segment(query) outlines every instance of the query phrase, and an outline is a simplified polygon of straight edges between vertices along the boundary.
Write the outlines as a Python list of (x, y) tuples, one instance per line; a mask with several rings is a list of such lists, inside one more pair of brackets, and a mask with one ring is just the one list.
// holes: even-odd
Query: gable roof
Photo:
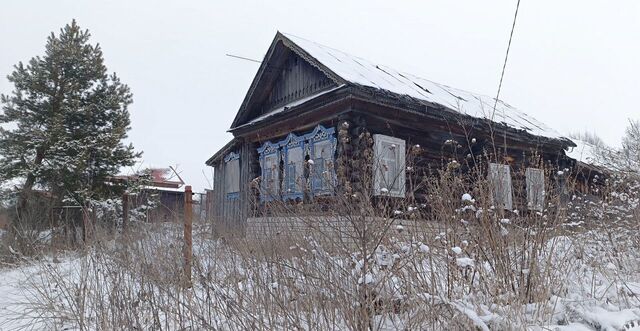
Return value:
[[(409, 97), (429, 105), (437, 105), (448, 111), (490, 120), (518, 130), (523, 130), (533, 135), (553, 139), (563, 140), (573, 145), (570, 140), (556, 131), (516, 108), (500, 100), (495, 104), (495, 98), (469, 92), (451, 87), (409, 74), (400, 72), (392, 68), (383, 65), (379, 65), (369, 61), (297, 36), (278, 32), (257, 74), (238, 114), (232, 125), (232, 129), (240, 125), (241, 113), (246, 110), (247, 103), (258, 84), (263, 78), (265, 70), (274, 63), (272, 56), (277, 45), (282, 45), (290, 49), (331, 78), (339, 86), (346, 85), (383, 90), (397, 95)], [(304, 102), (299, 100), (292, 106), (297, 106)], [(293, 105), (286, 105), (282, 108), (288, 108)], [(252, 123), (259, 120), (252, 118)]]
[(236, 116), (233, 121), (231, 129), (236, 128), (244, 124), (249, 120), (248, 116), (253, 104), (261, 99), (263, 91), (259, 91), (258, 87), (270, 86), (279, 77), (281, 68), (285, 60), (287, 52), (293, 52), (317, 69), (336, 85), (346, 85), (345, 81), (322, 64), (309, 58), (307, 54), (299, 47), (282, 33), (278, 32), (277, 33), (268, 50), (257, 72)]

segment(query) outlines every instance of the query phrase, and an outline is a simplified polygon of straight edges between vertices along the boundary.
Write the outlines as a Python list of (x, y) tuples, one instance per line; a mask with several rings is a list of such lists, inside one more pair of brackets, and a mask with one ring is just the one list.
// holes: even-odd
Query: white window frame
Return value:
[(527, 206), (529, 210), (543, 211), (546, 192), (545, 191), (545, 178), (543, 169), (533, 168), (526, 168), (525, 172), (527, 195)]
[(488, 179), (492, 195), (492, 200), (495, 207), (511, 210), (513, 209), (513, 202), (512, 181), (511, 177), (510, 166), (505, 164), (489, 163), (488, 168)]
[[(374, 195), (379, 196), (405, 197), (406, 189), (406, 167), (405, 163), (406, 155), (406, 145), (404, 140), (399, 138), (378, 134), (374, 134), (374, 158), (373, 162), (374, 180)], [(389, 173), (389, 169), (386, 164), (388, 157), (388, 149), (394, 149), (396, 168), (398, 170), (396, 174)]]

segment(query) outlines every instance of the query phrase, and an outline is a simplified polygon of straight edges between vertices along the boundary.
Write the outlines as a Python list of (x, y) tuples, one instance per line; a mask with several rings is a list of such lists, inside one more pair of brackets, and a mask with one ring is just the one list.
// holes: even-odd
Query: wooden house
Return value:
[(184, 182), (173, 167), (167, 168), (150, 168), (143, 171), (139, 174), (114, 176), (110, 178), (110, 182), (126, 185), (134, 189), (123, 196), (128, 202), (122, 204), (132, 210), (143, 206), (147, 206), (144, 217), (147, 222), (172, 222), (181, 220), (184, 210), (185, 193), (184, 190)]
[[(541, 165), (562, 169), (573, 166), (576, 160), (566, 157), (565, 150), (575, 145), (572, 141), (514, 107), (491, 97), (471, 93), (398, 71), (292, 35), (277, 32), (230, 128), (234, 138), (205, 163), (215, 168), (212, 213), (216, 222), (223, 225), (240, 228), (247, 218), (259, 212), (261, 207), (273, 200), (295, 201), (302, 203), (331, 199), (337, 190), (347, 191), (361, 189), (363, 176), (370, 174), (372, 178), (372, 194), (404, 198), (407, 180), (445, 166), (456, 158), (493, 154), (493, 162), (487, 162), (485, 167), (490, 179), (505, 186), (497, 200), (506, 208), (516, 208), (520, 202), (513, 201), (512, 188), (530, 192), (524, 208), (541, 209), (540, 192), (544, 192)], [(408, 151), (414, 151), (416, 169), (406, 169), (405, 158)], [(371, 167), (370, 162), (376, 162), (381, 167)], [(515, 174), (514, 167), (524, 170)]]

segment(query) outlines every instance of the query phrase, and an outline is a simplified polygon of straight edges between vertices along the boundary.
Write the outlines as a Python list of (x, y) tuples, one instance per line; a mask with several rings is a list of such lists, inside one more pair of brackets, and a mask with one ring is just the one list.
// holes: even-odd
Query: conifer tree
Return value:
[(49, 191), (60, 202), (64, 199), (71, 199), (82, 205), (87, 199), (100, 198), (108, 194), (110, 186), (106, 184), (107, 177), (116, 174), (121, 167), (133, 165), (137, 155), (132, 145), (123, 142), (130, 127), (128, 107), (132, 102), (132, 94), (128, 86), (122, 83), (115, 73), (108, 74), (99, 44), (89, 44), (90, 34), (88, 30), (82, 30), (74, 20), (62, 29), (58, 35), (52, 34), (48, 37), (44, 55), (32, 58), (26, 65), (21, 62), (14, 66), (14, 70), (7, 78), (15, 86), (11, 94), (1, 96), (2, 110), (0, 117), (0, 179), (18, 182), (18, 212), (26, 206), (26, 202), (33, 189), (37, 187)]

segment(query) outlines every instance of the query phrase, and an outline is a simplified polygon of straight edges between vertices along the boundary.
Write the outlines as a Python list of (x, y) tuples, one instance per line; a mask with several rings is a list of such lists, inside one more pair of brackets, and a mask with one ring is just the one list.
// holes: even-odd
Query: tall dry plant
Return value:
[[(449, 159), (439, 171), (408, 177), (405, 199), (374, 195), (370, 175), (346, 186), (333, 178), (327, 178), (337, 193), (331, 197), (313, 197), (313, 204), (278, 200), (261, 206), (262, 215), (249, 219), (244, 236), (212, 234), (208, 224), (195, 224), (192, 287), (184, 287), (181, 228), (178, 223), (136, 224), (127, 235), (97, 230), (96, 240), (76, 259), (60, 264), (44, 263), (38, 276), (30, 279), (33, 299), (25, 303), (36, 322), (55, 328), (72, 325), (82, 330), (144, 329), (287, 330), (293, 329), (364, 330), (401, 329), (521, 329), (529, 325), (559, 324), (580, 312), (577, 307), (561, 300), (581, 279), (571, 279), (577, 275), (594, 279), (594, 286), (585, 295), (615, 300), (622, 307), (633, 307), (637, 299), (623, 286), (630, 286), (621, 273), (612, 273), (608, 261), (618, 270), (639, 273), (636, 256), (628, 256), (628, 245), (637, 245), (639, 184), (626, 178), (610, 179), (598, 187), (605, 200), (567, 195), (549, 179), (558, 176), (557, 169), (545, 169), (546, 200), (543, 211), (503, 210), (493, 204), (495, 189), (487, 179), (485, 164), (490, 158), (485, 155), (474, 159)], [(411, 146), (406, 157), (408, 171), (421, 171), (415, 160), (420, 146)], [(355, 168), (373, 175), (380, 163), (364, 157)], [(595, 279), (609, 281), (617, 292), (601, 291)], [(566, 226), (578, 216), (592, 222), (575, 228)], [(566, 317), (557, 317), (557, 305), (565, 305)], [(618, 226), (627, 226), (626, 238), (623, 242)], [(523, 192), (514, 189), (514, 200), (524, 199)], [(608, 227), (593, 221), (598, 217), (609, 221)], [(338, 161), (336, 174), (344, 174)], [(594, 244), (603, 246), (603, 251), (594, 250)], [(512, 168), (514, 175), (525, 170)], [(585, 269), (587, 261), (595, 267)]]

